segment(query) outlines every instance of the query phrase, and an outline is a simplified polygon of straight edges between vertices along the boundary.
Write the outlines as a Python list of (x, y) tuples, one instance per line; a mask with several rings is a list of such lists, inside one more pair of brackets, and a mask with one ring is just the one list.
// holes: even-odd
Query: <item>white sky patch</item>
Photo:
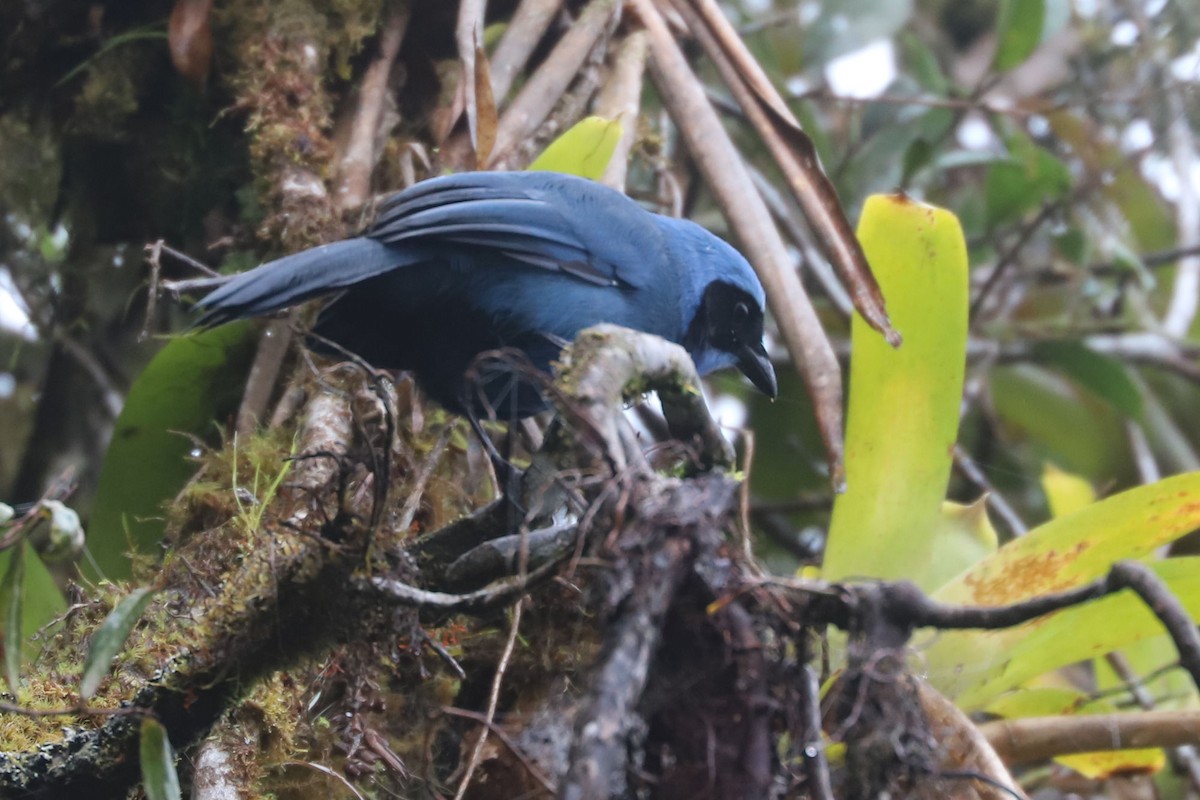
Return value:
[(811, 83), (808, 78), (801, 74), (797, 74), (786, 79), (785, 85), (789, 93), (793, 95), (802, 95), (809, 91), (812, 87)]
[(33, 341), (37, 339), (36, 330), (32, 324), (26, 306), (13, 282), (9, 269), (5, 266), (0, 266), (0, 330), (11, 332), (28, 341)]
[(1200, 81), (1200, 39), (1193, 43), (1192, 48), (1172, 61), (1171, 66), (1171, 72), (1174, 78), (1181, 81), (1195, 82)]
[[(1141, 170), (1144, 177), (1150, 182), (1157, 186), (1167, 200), (1174, 202), (1178, 201), (1181, 185), (1181, 177), (1171, 160), (1167, 157), (1161, 154), (1150, 152), (1141, 161)], [(1190, 178), (1194, 187), (1200, 188), (1200, 164), (1193, 164)]]
[(956, 131), (956, 137), (960, 145), (965, 149), (974, 151), (991, 149), (997, 144), (995, 135), (987, 121), (980, 114), (970, 113), (964, 119)]
[(0, 399), (8, 399), (14, 394), (16, 387), (16, 378), (12, 373), (4, 372), (0, 374)]
[(824, 73), (833, 93), (839, 96), (866, 99), (876, 97), (883, 93), (896, 77), (895, 49), (889, 39), (880, 39), (852, 52), (832, 60), (825, 66)]
[(1113, 45), (1119, 47), (1128, 47), (1133, 45), (1139, 37), (1139, 31), (1137, 26), (1132, 20), (1122, 20), (1114, 25), (1110, 34), (1110, 40)]
[(713, 418), (721, 428), (726, 439), (732, 442), (737, 438), (738, 432), (734, 429), (745, 428), (748, 418), (748, 409), (745, 403), (735, 396), (723, 394), (709, 397), (708, 402)]
[(806, 28), (815, 23), (820, 16), (821, 10), (821, 3), (814, 0), (806, 0), (797, 6), (798, 21), (800, 26)]
[(1124, 153), (1129, 153), (1144, 150), (1152, 145), (1154, 141), (1154, 133), (1148, 121), (1142, 118), (1138, 118), (1129, 123), (1121, 133), (1121, 147)]

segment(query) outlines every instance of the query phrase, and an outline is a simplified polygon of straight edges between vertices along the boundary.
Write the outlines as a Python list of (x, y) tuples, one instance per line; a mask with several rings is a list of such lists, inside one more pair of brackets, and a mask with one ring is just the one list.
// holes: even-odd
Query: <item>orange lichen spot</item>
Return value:
[(1078, 576), (1067, 572), (1066, 568), (1075, 562), (1091, 546), (1086, 542), (1080, 542), (1068, 551), (1051, 550), (1019, 557), (1008, 563), (1003, 571), (978, 575), (970, 575), (963, 580), (972, 592), (972, 602), (987, 606), (1008, 604), (1041, 594), (1064, 590), (1079, 583)]

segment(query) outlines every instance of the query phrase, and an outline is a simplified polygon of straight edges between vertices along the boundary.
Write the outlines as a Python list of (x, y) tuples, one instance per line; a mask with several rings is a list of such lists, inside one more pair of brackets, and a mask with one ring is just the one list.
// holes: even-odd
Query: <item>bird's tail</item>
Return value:
[(229, 279), (197, 303), (203, 314), (196, 322), (197, 327), (211, 327), (238, 319), (268, 314), (297, 304), (311, 298), (335, 292), (350, 285), (419, 259), (419, 254), (392, 247), (369, 238), (356, 238), (328, 244), (293, 254), (262, 265)]

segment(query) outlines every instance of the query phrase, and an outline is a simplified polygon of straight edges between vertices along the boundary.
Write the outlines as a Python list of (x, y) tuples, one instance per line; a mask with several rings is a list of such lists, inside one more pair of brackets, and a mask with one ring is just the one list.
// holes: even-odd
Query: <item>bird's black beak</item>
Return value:
[(738, 355), (738, 368), (752, 383), (755, 387), (772, 399), (776, 397), (778, 393), (777, 381), (775, 373), (764, 346), (761, 342), (743, 345)]

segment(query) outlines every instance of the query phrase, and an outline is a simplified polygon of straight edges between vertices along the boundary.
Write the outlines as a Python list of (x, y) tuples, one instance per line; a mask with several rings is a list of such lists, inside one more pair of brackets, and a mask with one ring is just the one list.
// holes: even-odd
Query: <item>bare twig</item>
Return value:
[(616, 0), (591, 0), (577, 20), (538, 69), (529, 79), (520, 92), (500, 118), (491, 162), (495, 163), (508, 154), (519, 142), (532, 136), (547, 117), (573, 80), (595, 45), (609, 28), (618, 7)]
[(443, 707), (441, 712), (451, 716), (459, 717), (477, 722), (484, 726), (501, 741), (510, 752), (518, 759), (529, 774), (549, 793), (554, 793), (554, 783), (533, 763), (516, 742), (500, 727), (486, 715), (464, 709), (449, 707)]
[(498, 105), (502, 105), (517, 75), (525, 66), (537, 45), (542, 39), (562, 4), (562, 0), (522, 0), (513, 15), (491, 59), (491, 78), (493, 91)]
[(470, 784), (471, 779), (480, 762), (487, 739), (492, 727), (499, 700), (499, 696), (516, 641), (523, 609), (524, 599), (514, 604), (508, 636), (494, 675), (489, 694), (485, 722), (473, 749), (463, 776), (455, 795), (455, 800), (462, 800)]
[(1140, 748), (1171, 747), (1200, 743), (1200, 710), (1133, 712), (1090, 715), (1059, 715), (987, 722), (979, 727), (995, 751), (1010, 765), (1041, 761), (1066, 754)]
[(808, 777), (809, 794), (816, 800), (833, 800), (834, 796), (831, 781), (828, 762), (825, 756), (821, 732), (820, 687), (816, 671), (810, 664), (805, 664), (802, 669), (800, 691), (805, 737), (801, 744), (803, 757)]
[(625, 37), (612, 60), (608, 78), (595, 100), (594, 111), (599, 116), (620, 121), (622, 132), (604, 175), (602, 182), (624, 192), (628, 157), (637, 134), (638, 115), (647, 55), (647, 45), (645, 32), (636, 31)]
[(747, 252), (765, 286), (770, 305), (794, 363), (806, 381), (830, 464), (831, 480), (838, 490), (844, 485), (842, 394), (841, 375), (836, 358), (763, 200), (755, 188), (742, 159), (654, 4), (649, 0), (632, 0), (632, 4), (648, 31), (652, 71), (661, 96), (730, 225)]
[(119, 415), (124, 402), (124, 395), (117, 388), (107, 370), (97, 357), (69, 333), (59, 336), (58, 343), (64, 352), (82, 368), (98, 389), (106, 410), (113, 420)]
[(791, 239), (800, 252), (803, 264), (817, 280), (835, 309), (845, 318), (849, 318), (853, 311), (853, 303), (825, 259), (812, 241), (801, 217), (762, 173), (751, 165), (748, 165), (752, 179), (774, 217)]
[(149, 338), (151, 328), (155, 322), (161, 272), (161, 257), (164, 244), (164, 240), (160, 239), (144, 247), (144, 254), (146, 262), (149, 267), (149, 283), (147, 303), (142, 330), (139, 334), (138, 341), (142, 342)]
[(1060, 207), (1057, 202), (1044, 205), (1035, 217), (1023, 225), (1016, 240), (999, 258), (989, 273), (987, 279), (974, 298), (970, 311), (970, 319), (973, 326), (977, 325), (985, 303), (1009, 268), (1016, 263), (1019, 253), (1032, 238), (1034, 234)]
[(1181, 603), (1157, 575), (1145, 564), (1135, 561), (1122, 561), (1114, 565), (1109, 577), (1110, 584), (1115, 588), (1128, 588), (1135, 592), (1157, 617), (1169, 634), (1179, 655), (1181, 665), (1190, 675), (1195, 686), (1200, 690), (1200, 632)]
[(409, 17), (408, 3), (398, 0), (388, 0), (379, 37), (377, 54), (364, 72), (359, 88), (356, 108), (348, 140), (337, 167), (338, 173), (334, 183), (334, 199), (339, 209), (344, 211), (360, 207), (370, 195), (370, 177), (378, 158), (377, 142), (380, 138), (380, 128), (387, 98), (388, 80), (406, 31)]
[(985, 492), (988, 506), (1002, 517), (1014, 536), (1020, 536), (1027, 532), (1028, 528), (1012, 506), (994, 487), (988, 477), (964, 448), (955, 445), (953, 452), (954, 465), (967, 479)]

